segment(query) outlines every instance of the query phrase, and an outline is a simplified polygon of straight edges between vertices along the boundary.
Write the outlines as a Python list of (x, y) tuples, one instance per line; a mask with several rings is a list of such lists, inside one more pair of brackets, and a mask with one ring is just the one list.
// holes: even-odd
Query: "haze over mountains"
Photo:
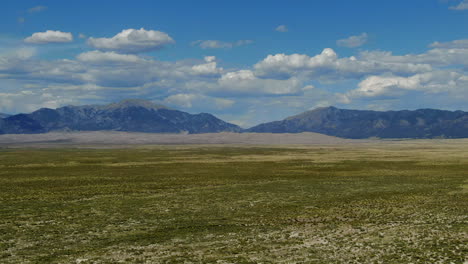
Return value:
[(468, 113), (461, 111), (448, 111), (427, 109), (379, 112), (380, 111), (352, 110), (339, 109), (334, 107), (318, 108), (283, 120), (261, 124), (248, 129), (242, 129), (238, 126), (224, 121), (208, 113), (192, 114), (172, 109), (143, 100), (125, 100), (118, 103), (103, 105), (66, 106), (55, 109), (42, 108), (29, 114), (7, 115), (0, 115), (0, 134), (32, 134), (56, 131), (114, 131), (160, 133), (187, 133), (192, 134), (226, 132), (285, 133), (293, 133), (312, 132), (345, 138), (359, 139), (375, 137), (382, 138), (461, 138), (468, 137)]

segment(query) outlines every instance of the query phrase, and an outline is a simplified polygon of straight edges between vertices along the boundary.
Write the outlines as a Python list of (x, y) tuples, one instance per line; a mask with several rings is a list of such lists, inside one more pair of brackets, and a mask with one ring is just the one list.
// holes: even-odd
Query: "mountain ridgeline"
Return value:
[(245, 130), (236, 125), (225, 122), (208, 113), (192, 114), (172, 109), (143, 100), (126, 100), (106, 105), (67, 106), (55, 109), (43, 108), (28, 114), (8, 115), (4, 114), (0, 115), (0, 134), (24, 134), (45, 133), (53, 131), (117, 131), (159, 133), (188, 133), (192, 134), (203, 133), (230, 132), (279, 133), (290, 133), (313, 132), (344, 138), (360, 139), (373, 137), (382, 138), (468, 138), (468, 112), (427, 109), (379, 112), (381, 111), (351, 110), (340, 109), (333, 107), (319, 108), (278, 121), (261, 124)]
[(345, 138), (359, 139), (375, 137), (380, 138), (464, 138), (468, 137), (468, 112), (458, 111), (448, 111), (429, 109), (421, 109), (413, 111), (404, 110), (402, 111), (390, 111), (382, 112), (378, 111), (352, 110), (339, 109), (334, 107), (324, 107), (302, 113), (285, 119), (281, 121), (277, 121), (261, 124), (246, 130), (247, 132), (266, 133), (290, 133), (313, 132)]
[(125, 100), (120, 102), (107, 105), (67, 106), (55, 109), (42, 108), (29, 114), (19, 114), (0, 119), (0, 134), (25, 134), (44, 133), (54, 131), (100, 131), (104, 130), (113, 131), (145, 132), (150, 133), (189, 133), (193, 134), (200, 133), (227, 132), (240, 132), (241, 128), (236, 125), (225, 122), (210, 114), (205, 113), (197, 114), (192, 114), (172, 109), (143, 100)]

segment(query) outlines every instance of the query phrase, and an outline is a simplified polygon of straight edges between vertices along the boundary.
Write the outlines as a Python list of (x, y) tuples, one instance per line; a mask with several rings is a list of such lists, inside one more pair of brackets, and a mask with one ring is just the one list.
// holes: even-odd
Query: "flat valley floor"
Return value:
[(3, 144), (0, 153), (0, 263), (465, 263), (468, 259), (468, 140), (409, 140), (405, 141), (333, 142), (326, 144), (300, 145), (138, 145), (108, 148), (78, 148), (72, 145), (54, 145), (52, 149), (40, 144), (34, 148), (19, 145)]

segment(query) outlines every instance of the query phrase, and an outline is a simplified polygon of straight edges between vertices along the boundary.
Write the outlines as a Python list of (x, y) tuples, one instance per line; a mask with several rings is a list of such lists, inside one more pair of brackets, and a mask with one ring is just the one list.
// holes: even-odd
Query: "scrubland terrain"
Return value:
[(357, 143), (367, 142), (369, 140), (354, 140), (346, 139), (310, 132), (290, 134), (256, 133), (232, 133), (228, 132), (216, 133), (192, 134), (167, 134), (126, 132), (108, 131), (94, 131), (92, 132), (55, 132), (39, 134), (12, 134), (0, 135), (0, 147), (57, 147), (72, 146), (84, 148), (99, 148), (106, 147), (115, 148), (120, 146), (125, 148), (134, 145), (153, 145), (157, 144), (162, 145), (173, 144), (232, 144), (265, 145), (316, 144), (334, 144)]
[(95, 149), (69, 148), (37, 149), (0, 148), (0, 263), (465, 263), (468, 255), (468, 140), (420, 140), (416, 141), (370, 142), (359, 144), (259, 146), (237, 145), (211, 146), (206, 145), (140, 146), (122, 149)]

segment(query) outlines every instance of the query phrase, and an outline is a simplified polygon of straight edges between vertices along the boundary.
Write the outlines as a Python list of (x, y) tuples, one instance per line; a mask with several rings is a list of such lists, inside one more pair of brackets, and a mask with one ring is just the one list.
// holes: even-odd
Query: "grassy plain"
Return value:
[(468, 255), (468, 140), (440, 140), (436, 141), (407, 141), (364, 144), (311, 146), (145, 146), (122, 149), (0, 149), (0, 263), (378, 263), (465, 263)]

